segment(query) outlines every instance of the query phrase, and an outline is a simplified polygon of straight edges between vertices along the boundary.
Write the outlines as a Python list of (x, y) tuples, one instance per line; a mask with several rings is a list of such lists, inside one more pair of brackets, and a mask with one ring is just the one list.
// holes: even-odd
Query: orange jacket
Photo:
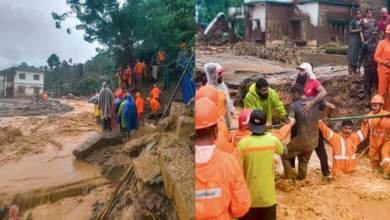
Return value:
[(215, 140), (215, 144), (217, 148), (218, 149), (226, 153), (228, 153), (232, 155), (236, 158), (239, 163), (240, 165), (241, 163), (241, 158), (242, 160), (241, 154), (238, 149), (233, 146), (229, 141), (229, 140), (223, 137), (219, 137)]
[(150, 94), (151, 94), (153, 99), (158, 98), (159, 98), (160, 93), (161, 95), (161, 90), (158, 88), (157, 87), (153, 88), (153, 89)]
[(202, 164), (195, 164), (195, 209), (196, 219), (206, 219), (227, 220), (232, 219), (230, 216), (241, 217), (247, 213), (250, 207), (252, 199), (247, 187), (242, 171), (238, 162), (230, 155), (215, 149), (212, 157), (209, 162)]
[[(251, 135), (252, 133), (247, 129), (243, 130), (239, 129), (232, 132), (229, 139), (235, 148), (236, 147), (237, 147), (239, 141), (244, 138)], [(287, 124), (289, 125), (285, 125), (278, 130), (272, 128), (271, 135), (276, 137), (281, 141), (287, 137), (291, 132), (291, 125)]]
[(145, 64), (140, 62), (141, 63), (138, 63), (135, 67), (135, 72), (139, 75), (140, 75), (144, 74), (146, 77), (146, 66)]
[(390, 73), (390, 69), (383, 65), (382, 62), (388, 63), (389, 61), (390, 63), (390, 40), (386, 39), (380, 41), (375, 52), (374, 58), (375, 60), (378, 64), (378, 74)]
[(157, 114), (160, 109), (161, 109), (161, 106), (159, 102), (155, 99), (150, 99), (150, 103), (151, 109), (153, 114)]
[(362, 123), (360, 131), (352, 133), (349, 137), (345, 137), (343, 133), (334, 133), (331, 129), (326, 126), (324, 122), (320, 120), (319, 123), (319, 127), (325, 139), (329, 141), (333, 149), (333, 163), (332, 176), (336, 177), (344, 173), (352, 172), (356, 170), (356, 156), (355, 154), (357, 150), (357, 145), (363, 141), (367, 137), (368, 129), (368, 124)]
[[(380, 125), (381, 119), (382, 118), (372, 118), (374, 119), (369, 119), (370, 137), (370, 141), (369, 146), (370, 146), (369, 153), (370, 158), (374, 160), (380, 160), (381, 158), (381, 148), (384, 143), (390, 139), (389, 132), (388, 130), (382, 129)], [(390, 113), (384, 110), (382, 110), (377, 114), (373, 114), (375, 113), (371, 112), (368, 114), (369, 116), (376, 115), (385, 115)]]
[(218, 103), (217, 104), (218, 111), (221, 116), (225, 117), (226, 115), (227, 110), (226, 109), (226, 93), (222, 90), (216, 90), (218, 91), (219, 99)]
[(229, 141), (230, 143), (229, 139), (230, 141), (230, 133), (228, 128), (222, 117), (221, 117), (218, 122), (217, 124), (218, 130), (218, 137), (221, 137)]
[(144, 101), (142, 97), (138, 97), (136, 98), (136, 102), (137, 112), (138, 112), (142, 113), (144, 110)]
[(165, 60), (164, 52), (163, 54), (162, 52), (158, 54), (158, 58), (159, 62), (164, 62)]

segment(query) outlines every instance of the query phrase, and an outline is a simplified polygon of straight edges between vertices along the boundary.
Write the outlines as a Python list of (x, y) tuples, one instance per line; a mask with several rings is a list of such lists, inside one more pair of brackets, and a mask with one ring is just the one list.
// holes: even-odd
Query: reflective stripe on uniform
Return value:
[(361, 142), (362, 140), (363, 142), (364, 138), (360, 129), (357, 133), (359, 135)]
[(231, 143), (233, 144), (234, 142), (234, 138), (236, 131), (234, 131), (232, 135)]
[(386, 162), (390, 162), (390, 158), (384, 158), (382, 161), (382, 163)]
[(332, 157), (336, 160), (343, 160), (356, 159), (356, 155), (354, 154), (350, 157), (345, 155), (345, 143), (342, 137), (341, 139), (341, 155), (335, 155)]
[(341, 155), (344, 156), (345, 156), (345, 144), (343, 138), (341, 138), (341, 144), (342, 150)]
[(331, 131), (329, 137), (325, 140), (329, 141), (330, 141), (330, 140), (333, 136), (333, 131)]

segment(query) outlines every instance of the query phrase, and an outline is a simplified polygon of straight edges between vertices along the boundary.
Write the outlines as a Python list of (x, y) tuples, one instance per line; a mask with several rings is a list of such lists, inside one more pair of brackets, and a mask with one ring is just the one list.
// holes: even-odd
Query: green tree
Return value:
[(28, 66), (27, 62), (20, 62), (22, 63), (18, 66), (23, 67), (28, 67)]
[(52, 54), (47, 60), (48, 65), (52, 71), (53, 67), (61, 65), (60, 64), (60, 59), (56, 54)]

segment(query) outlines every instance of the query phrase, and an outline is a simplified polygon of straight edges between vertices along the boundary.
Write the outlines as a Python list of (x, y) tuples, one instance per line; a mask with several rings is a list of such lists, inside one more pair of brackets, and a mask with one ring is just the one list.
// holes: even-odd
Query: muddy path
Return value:
[[(95, 133), (100, 132), (101, 127), (95, 123), (93, 115), (93, 105), (83, 101), (61, 100), (63, 104), (70, 106), (76, 110), (60, 115), (55, 115), (35, 117), (11, 117), (1, 118), (0, 137), (0, 174), (1, 178), (0, 185), (0, 206), (8, 207), (14, 204), (18, 204), (22, 214), (27, 216), (26, 211), (34, 207), (38, 210), (43, 206), (53, 203), (63, 203), (67, 201), (71, 201), (79, 196), (86, 196), (90, 199), (80, 199), (76, 201), (77, 207), (72, 206), (71, 203), (57, 207), (57, 213), (64, 213), (64, 216), (59, 215), (55, 219), (87, 219), (83, 213), (92, 213), (92, 197), (89, 195), (91, 191), (96, 190), (95, 194), (99, 194), (99, 190), (109, 192), (100, 188), (108, 184), (108, 180), (104, 177), (92, 166), (82, 161), (77, 160), (72, 154), (72, 150), (79, 144)], [(78, 209), (83, 206), (85, 211), (80, 213), (80, 218), (73, 218), (65, 214), (73, 209)], [(47, 212), (46, 216), (42, 216), (37, 219), (53, 219)]]

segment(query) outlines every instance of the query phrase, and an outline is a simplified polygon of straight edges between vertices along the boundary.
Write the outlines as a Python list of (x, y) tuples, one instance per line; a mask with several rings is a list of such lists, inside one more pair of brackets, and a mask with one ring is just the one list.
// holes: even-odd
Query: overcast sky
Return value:
[(83, 63), (87, 60), (96, 55), (95, 48), (99, 46), (96, 42), (91, 44), (83, 40), (83, 32), (73, 29), (70, 35), (66, 33), (66, 28), (75, 26), (79, 21), (75, 18), (69, 18), (64, 22), (62, 22), (62, 29), (55, 29), (55, 22), (50, 15), (53, 11), (59, 14), (69, 11), (71, 9), (66, 4), (66, 0), (0, 0), (0, 70), (25, 62), (36, 67), (47, 65), (47, 58), (54, 53), (58, 55), (61, 60), (68, 60), (72, 57), (73, 63)]

